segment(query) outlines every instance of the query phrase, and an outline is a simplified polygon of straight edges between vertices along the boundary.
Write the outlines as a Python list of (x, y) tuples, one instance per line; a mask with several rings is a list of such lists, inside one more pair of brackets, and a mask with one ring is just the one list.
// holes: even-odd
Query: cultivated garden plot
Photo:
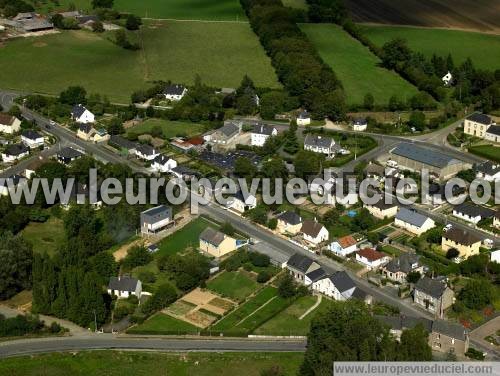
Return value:
[(220, 295), (236, 301), (242, 301), (258, 289), (259, 285), (256, 281), (240, 271), (233, 271), (229, 272), (225, 271), (207, 283), (207, 288)]

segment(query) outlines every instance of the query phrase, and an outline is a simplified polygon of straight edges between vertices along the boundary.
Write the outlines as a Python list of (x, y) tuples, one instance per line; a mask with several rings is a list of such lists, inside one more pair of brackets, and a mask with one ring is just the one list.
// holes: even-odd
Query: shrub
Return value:
[(267, 271), (262, 271), (258, 274), (257, 278), (257, 282), (262, 283), (266, 283), (271, 278), (271, 274)]

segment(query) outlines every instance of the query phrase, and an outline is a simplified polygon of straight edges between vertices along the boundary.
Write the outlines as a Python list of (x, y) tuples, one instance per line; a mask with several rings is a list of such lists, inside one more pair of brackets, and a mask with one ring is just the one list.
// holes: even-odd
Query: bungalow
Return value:
[(228, 198), (227, 205), (228, 208), (233, 210), (241, 214), (248, 210), (255, 208), (257, 205), (257, 200), (255, 196), (249, 193), (245, 198), (242, 191), (238, 191), (234, 196)]
[(269, 137), (277, 135), (277, 129), (269, 125), (265, 124), (258, 124), (260, 123), (252, 125), (251, 138), (251, 146), (257, 146), (262, 147), (265, 143)]
[(396, 203), (388, 204), (382, 199), (374, 204), (366, 204), (362, 205), (370, 212), (370, 214), (379, 219), (382, 219), (394, 217), (398, 212), (398, 207)]
[(107, 290), (108, 294), (112, 296), (116, 296), (119, 298), (127, 298), (133, 295), (140, 299), (142, 292), (142, 284), (140, 280), (133, 278), (129, 276), (120, 276), (116, 277), (111, 277), (108, 285)]
[(88, 123), (81, 123), (77, 131), (77, 137), (81, 139), (86, 141), (90, 141), (92, 139), (95, 132), (94, 128), (93, 128), (92, 124)]
[(81, 158), (84, 154), (81, 152), (77, 150), (70, 147), (66, 147), (62, 149), (57, 153), (57, 158), (61, 163), (65, 164), (69, 164), (75, 160)]
[(21, 122), (17, 117), (9, 115), (9, 114), (0, 112), (0, 132), (8, 134), (11, 134), (16, 133), (20, 131), (20, 128)]
[(10, 146), (1, 154), (3, 162), (8, 163), (15, 162), (13, 161), (19, 160), (29, 155), (29, 148), (27, 148), (24, 144), (20, 143), (21, 144), (14, 144)]
[(492, 182), (500, 179), (500, 164), (490, 161), (486, 161), (482, 163), (475, 166), (476, 177), (485, 179), (487, 181)]
[(97, 143), (100, 142), (104, 142), (109, 140), (110, 138), (110, 136), (106, 130), (107, 129), (102, 128), (95, 130), (95, 132), (93, 137), (93, 141)]
[(296, 253), (287, 260), (286, 267), (288, 270), (290, 275), (296, 280), (302, 284), (306, 286), (310, 285), (314, 282), (313, 279), (319, 280), (322, 274), (326, 274), (319, 264), (310, 258), (304, 255)]
[(154, 234), (159, 232), (165, 229), (169, 226), (173, 224), (173, 215), (171, 207), (160, 205), (161, 206), (154, 207), (144, 211), (140, 214), (141, 232), (143, 234)]
[(484, 139), (495, 143), (500, 143), (500, 125), (493, 125), (488, 128), (485, 134)]
[(86, 124), (89, 123), (93, 123), (95, 120), (95, 115), (87, 109), (83, 105), (79, 104), (75, 105), (72, 109), (71, 114), (72, 119), (78, 123), (82, 123)]
[(305, 110), (303, 111), (301, 111), (297, 117), (296, 122), (298, 126), (305, 126), (310, 125), (311, 121), (311, 118), (309, 113)]
[(302, 224), (302, 220), (301, 216), (294, 212), (290, 211), (287, 211), (282, 213), (277, 216), (277, 231), (281, 233), (288, 233), (294, 235), (300, 232)]
[(326, 227), (314, 220), (305, 220), (302, 225), (300, 231), (303, 235), (304, 240), (305, 240), (313, 245), (317, 246), (319, 243), (327, 241), (329, 237), (329, 233)]
[(444, 232), (442, 236), (442, 248), (445, 252), (452, 248), (456, 249), (459, 253), (459, 257), (466, 259), (467, 258), (473, 255), (479, 254), (479, 249), (481, 245), (481, 238), (470, 232), (454, 227), (452, 227)]
[(26, 130), (22, 132), (21, 136), (21, 140), (24, 144), (25, 145), (31, 149), (42, 147), (44, 144), (44, 137), (37, 132), (33, 130)]
[(480, 222), (481, 220), (494, 217), (495, 211), (491, 209), (476, 205), (470, 202), (468, 202), (453, 207), (453, 211), (452, 213), (454, 217), (460, 218), (468, 222), (476, 224)]
[(435, 226), (435, 222), (430, 218), (415, 211), (402, 207), (397, 214), (395, 218), (394, 224), (398, 227), (402, 228), (414, 234), (419, 235), (429, 230)]
[(345, 257), (350, 254), (357, 250), (357, 241), (350, 235), (335, 239), (330, 245), (330, 251), (340, 256)]
[(383, 253), (376, 250), (372, 248), (365, 248), (360, 250), (360, 251), (356, 253), (356, 261), (365, 266), (371, 270), (376, 269), (390, 261), (390, 257)]
[(162, 173), (170, 172), (173, 168), (177, 166), (177, 162), (176, 161), (165, 156), (160, 154), (154, 159), (152, 164), (151, 165), (152, 168), (157, 172), (164, 172)]
[(353, 298), (357, 298), (362, 300), (366, 300), (367, 296), (365, 292), (359, 288), (345, 271), (340, 271), (330, 275), (324, 276), (311, 284), (313, 290), (336, 300), (343, 301)]
[(334, 149), (335, 141), (331, 138), (323, 136), (307, 134), (307, 135), (304, 141), (304, 150), (312, 151), (313, 152), (328, 155), (326, 156), (331, 157), (335, 155), (335, 147)]
[(152, 161), (153, 160), (158, 156), (161, 154), (153, 147), (147, 144), (141, 144), (137, 146), (135, 154), (138, 158), (148, 161)]
[(414, 302), (428, 311), (434, 314), (439, 318), (444, 318), (444, 311), (452, 305), (454, 301), (454, 292), (449, 288), (444, 280), (432, 279), (428, 277), (422, 277), (415, 285), (413, 296)]
[(367, 119), (365, 118), (358, 118), (353, 121), (353, 130), (356, 131), (366, 131), (367, 129), (367, 124), (368, 126)]
[(464, 121), (464, 133), (470, 135), (475, 136), (480, 138), (484, 138), (486, 132), (489, 127), (494, 124), (494, 123), (490, 116), (483, 114), (479, 113), (475, 113), (467, 117)]
[(208, 227), (199, 235), (199, 247), (202, 252), (205, 252), (212, 256), (217, 257), (221, 257), (235, 250), (237, 246), (237, 240), (219, 231), (213, 229), (213, 228)]
[(402, 283), (406, 282), (406, 279), (409, 273), (414, 272), (418, 272), (422, 275), (424, 272), (424, 267), (420, 264), (419, 260), (419, 256), (413, 253), (404, 253), (398, 257), (392, 260), (384, 266), (383, 266), (381, 270), (383, 275), (388, 279), (397, 282)]
[(165, 87), (163, 91), (163, 95), (164, 95), (166, 100), (175, 101), (179, 101), (187, 94), (188, 90), (184, 85), (178, 84), (173, 84), (166, 87)]

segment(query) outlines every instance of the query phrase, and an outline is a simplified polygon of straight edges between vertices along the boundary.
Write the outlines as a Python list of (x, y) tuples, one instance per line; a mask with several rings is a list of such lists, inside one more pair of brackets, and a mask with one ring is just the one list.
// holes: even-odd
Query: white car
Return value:
[(443, 231), (447, 231), (451, 229), (452, 228), (452, 224), (447, 224), (443, 229)]

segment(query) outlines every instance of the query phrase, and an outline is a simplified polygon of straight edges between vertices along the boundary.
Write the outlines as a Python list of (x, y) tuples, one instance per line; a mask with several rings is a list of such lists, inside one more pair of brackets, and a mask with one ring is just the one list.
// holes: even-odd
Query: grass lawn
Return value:
[(391, 96), (395, 94), (405, 99), (417, 93), (417, 89), (394, 72), (379, 67), (380, 60), (365, 47), (336, 25), (326, 24), (302, 24), (301, 28), (316, 47), (320, 55), (326, 63), (330, 65), (344, 86), (348, 104), (362, 104), (366, 94), (370, 93), (374, 96), (376, 104), (387, 104)]
[(188, 332), (189, 333), (197, 333), (199, 329), (195, 326), (191, 324), (168, 315), (163, 313), (157, 313), (142, 324), (132, 328), (127, 331), (127, 333), (134, 334), (172, 334), (177, 332), (182, 333)]
[(255, 334), (266, 335), (306, 335), (308, 334), (311, 321), (318, 312), (328, 307), (330, 301), (327, 299), (323, 299), (319, 306), (315, 310), (311, 312), (301, 320), (298, 318), (317, 302), (317, 297), (311, 296), (305, 296), (299, 298), (284, 310), (266, 322), (254, 331)]
[(430, 58), (434, 53), (445, 58), (450, 52), (456, 65), (461, 63), (470, 57), (477, 68), (494, 70), (499, 68), (500, 54), (500, 36), (496, 35), (450, 30), (418, 28), (391, 26), (377, 26), (359, 25), (364, 33), (377, 45), (381, 46), (386, 42), (398, 37), (407, 40), (409, 47), (416, 51), (421, 52)]
[(472, 146), (468, 148), (468, 151), (473, 154), (489, 159), (496, 162), (500, 162), (500, 147), (496, 147), (492, 145), (481, 145), (479, 146)]
[(127, 130), (127, 134), (134, 134), (139, 135), (143, 134), (150, 133), (153, 127), (159, 126), (162, 129), (164, 138), (167, 139), (178, 136), (187, 136), (187, 137), (199, 134), (203, 132), (204, 128), (202, 124), (193, 123), (177, 121), (170, 121), (162, 119), (158, 119), (152, 118), (145, 121)]
[(30, 242), (33, 246), (33, 252), (46, 253), (52, 255), (57, 251), (57, 247), (64, 241), (65, 237), (62, 220), (51, 216), (45, 223), (34, 222), (30, 222), (22, 232), (24, 238)]
[(223, 376), (232, 376), (236, 374), (240, 376), (259, 376), (262, 371), (276, 365), (281, 367), (285, 375), (297, 375), (304, 353), (269, 352), (265, 353), (252, 352), (205, 353), (197, 352), (173, 353), (115, 351), (93, 351), (69, 353), (58, 353), (11, 358), (0, 361), (0, 374), (15, 376), (26, 375), (49, 375), (53, 376), (72, 375), (76, 376), (80, 375), (91, 376), (103, 375), (114, 376), (123, 375), (152, 376), (168, 375), (185, 376), (191, 375), (204, 376), (214, 375)]
[(257, 282), (239, 272), (229, 272), (225, 271), (207, 283), (207, 288), (213, 291), (236, 301), (242, 301), (257, 289), (259, 285)]
[[(133, 13), (142, 17), (152, 18), (206, 20), (220, 20), (231, 21), (246, 20), (245, 14), (238, 0), (143, 0), (139, 1), (133, 0), (114, 0), (114, 9), (125, 12)], [(77, 9), (92, 13), (91, 0), (59, 0), (59, 6), (55, 6), (52, 2), (42, 5), (41, 12), (47, 13), (53, 10), (67, 10), (70, 4), (74, 4)]]
[(253, 78), (257, 86), (279, 87), (276, 76), (270, 62), (248, 24), (240, 23), (178, 22), (156, 21), (144, 24), (141, 32), (143, 48), (139, 51), (131, 51), (120, 48), (107, 39), (109, 34), (100, 35), (87, 31), (65, 31), (61, 33), (34, 38), (19, 38), (8, 41), (2, 49), (0, 56), (0, 80), (3, 88), (52, 94), (56, 94), (71, 85), (82, 85), (90, 93), (98, 93), (108, 96), (112, 102), (128, 103), (132, 92), (142, 88), (150, 87), (153, 80), (169, 80), (186, 84), (192, 84), (196, 73), (200, 75), (204, 83), (220, 87), (237, 87), (246, 73)]
[(396, 257), (400, 256), (403, 252), (399, 249), (390, 245), (383, 245), (381, 248), (382, 252), (386, 253), (394, 257)]
[(306, 0), (282, 0), (283, 5), (292, 8), (306, 10), (308, 9), (308, 6)]
[(159, 251), (155, 254), (159, 255), (170, 254), (174, 254), (182, 251), (189, 247), (198, 248), (199, 244), (199, 236), (204, 229), (209, 226), (214, 228), (213, 224), (201, 217), (198, 217), (177, 231), (170, 235), (160, 242), (159, 247)]

